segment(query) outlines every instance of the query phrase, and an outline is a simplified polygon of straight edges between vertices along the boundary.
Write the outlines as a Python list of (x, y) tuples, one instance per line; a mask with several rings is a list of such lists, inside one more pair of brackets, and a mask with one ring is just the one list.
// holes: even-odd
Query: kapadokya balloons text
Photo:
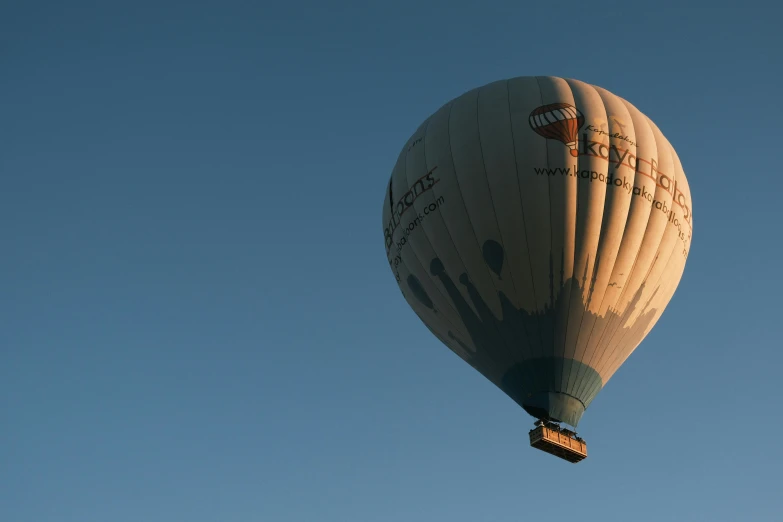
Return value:
[(682, 278), (691, 240), (693, 221), (690, 191), (678, 155), (656, 125), (629, 102), (599, 87), (575, 80), (552, 77), (520, 77), (488, 84), (453, 99), (424, 121), (403, 147), (392, 173), (383, 202), (383, 229), (388, 263), (408, 304), (436, 337), (536, 418), (577, 425), (587, 407), (660, 318)]

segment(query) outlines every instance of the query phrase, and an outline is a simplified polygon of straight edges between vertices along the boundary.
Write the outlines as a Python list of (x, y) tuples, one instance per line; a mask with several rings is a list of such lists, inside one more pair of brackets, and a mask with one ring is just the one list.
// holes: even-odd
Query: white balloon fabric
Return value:
[(689, 250), (693, 223), (690, 190), (676, 152), (654, 123), (629, 102), (601, 88), (575, 80), (552, 77), (518, 77), (475, 88), (443, 106), (420, 126), (402, 149), (391, 176), (382, 209), (387, 259), (406, 301), (435, 336), (535, 417), (576, 426), (591, 401), (657, 322), (680, 282)]

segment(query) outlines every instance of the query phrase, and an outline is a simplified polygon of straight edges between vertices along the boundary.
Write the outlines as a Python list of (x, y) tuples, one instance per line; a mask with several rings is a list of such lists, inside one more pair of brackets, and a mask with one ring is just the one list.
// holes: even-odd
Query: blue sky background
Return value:
[[(780, 6), (703, 9), (592, 3), (458, 2), (83, 2), (17, 2), (3, 7), (0, 24), (0, 519), (6, 522), (315, 522), (522, 521), (554, 516), (587, 521), (779, 521), (783, 516), (781, 418), (783, 201)], [(678, 150), (693, 193), (695, 234), (683, 281), (661, 321), (591, 406), (579, 427), (591, 450), (589, 459), (574, 466), (528, 447), (531, 417), (435, 339), (406, 305), (385, 262), (380, 215), (388, 176), (403, 142), (432, 111), (462, 92), (491, 81), (521, 75), (558, 75), (594, 83), (625, 97), (653, 119)]]

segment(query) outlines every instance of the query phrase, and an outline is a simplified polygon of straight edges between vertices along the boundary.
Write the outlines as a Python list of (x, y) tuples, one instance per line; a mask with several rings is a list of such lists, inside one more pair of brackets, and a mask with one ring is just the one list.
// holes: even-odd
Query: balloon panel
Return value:
[(421, 125), (401, 150), (384, 197), (383, 224), (388, 261), (406, 301), (435, 336), (533, 415), (577, 425), (587, 406), (654, 325), (672, 297), (683, 272), (690, 244), (692, 224), (690, 193), (677, 154), (658, 128), (630, 103), (601, 88), (577, 81), (551, 77), (521, 77), (492, 83), (470, 91), (444, 105)]

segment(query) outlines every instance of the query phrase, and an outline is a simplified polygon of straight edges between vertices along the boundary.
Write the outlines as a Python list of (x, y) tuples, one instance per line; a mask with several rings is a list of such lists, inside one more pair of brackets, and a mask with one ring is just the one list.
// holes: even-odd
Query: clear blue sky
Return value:
[[(783, 201), (780, 7), (679, 9), (601, 3), (453, 2), (161, 2), (16, 2), (1, 9), (0, 24), (0, 517), (3, 522), (482, 522), (540, 520), (543, 515), (588, 521), (778, 521), (783, 519), (781, 418)], [(573, 466), (527, 446), (533, 418), (431, 336), (401, 297), (384, 256), (381, 216), (385, 187), (399, 150), (419, 123), (442, 104), (474, 86), (518, 75), (554, 75), (581, 79), (621, 94), (653, 119), (679, 151), (694, 196), (694, 240), (683, 280), (661, 321), (591, 406), (579, 427), (591, 450), (588, 460)]]

